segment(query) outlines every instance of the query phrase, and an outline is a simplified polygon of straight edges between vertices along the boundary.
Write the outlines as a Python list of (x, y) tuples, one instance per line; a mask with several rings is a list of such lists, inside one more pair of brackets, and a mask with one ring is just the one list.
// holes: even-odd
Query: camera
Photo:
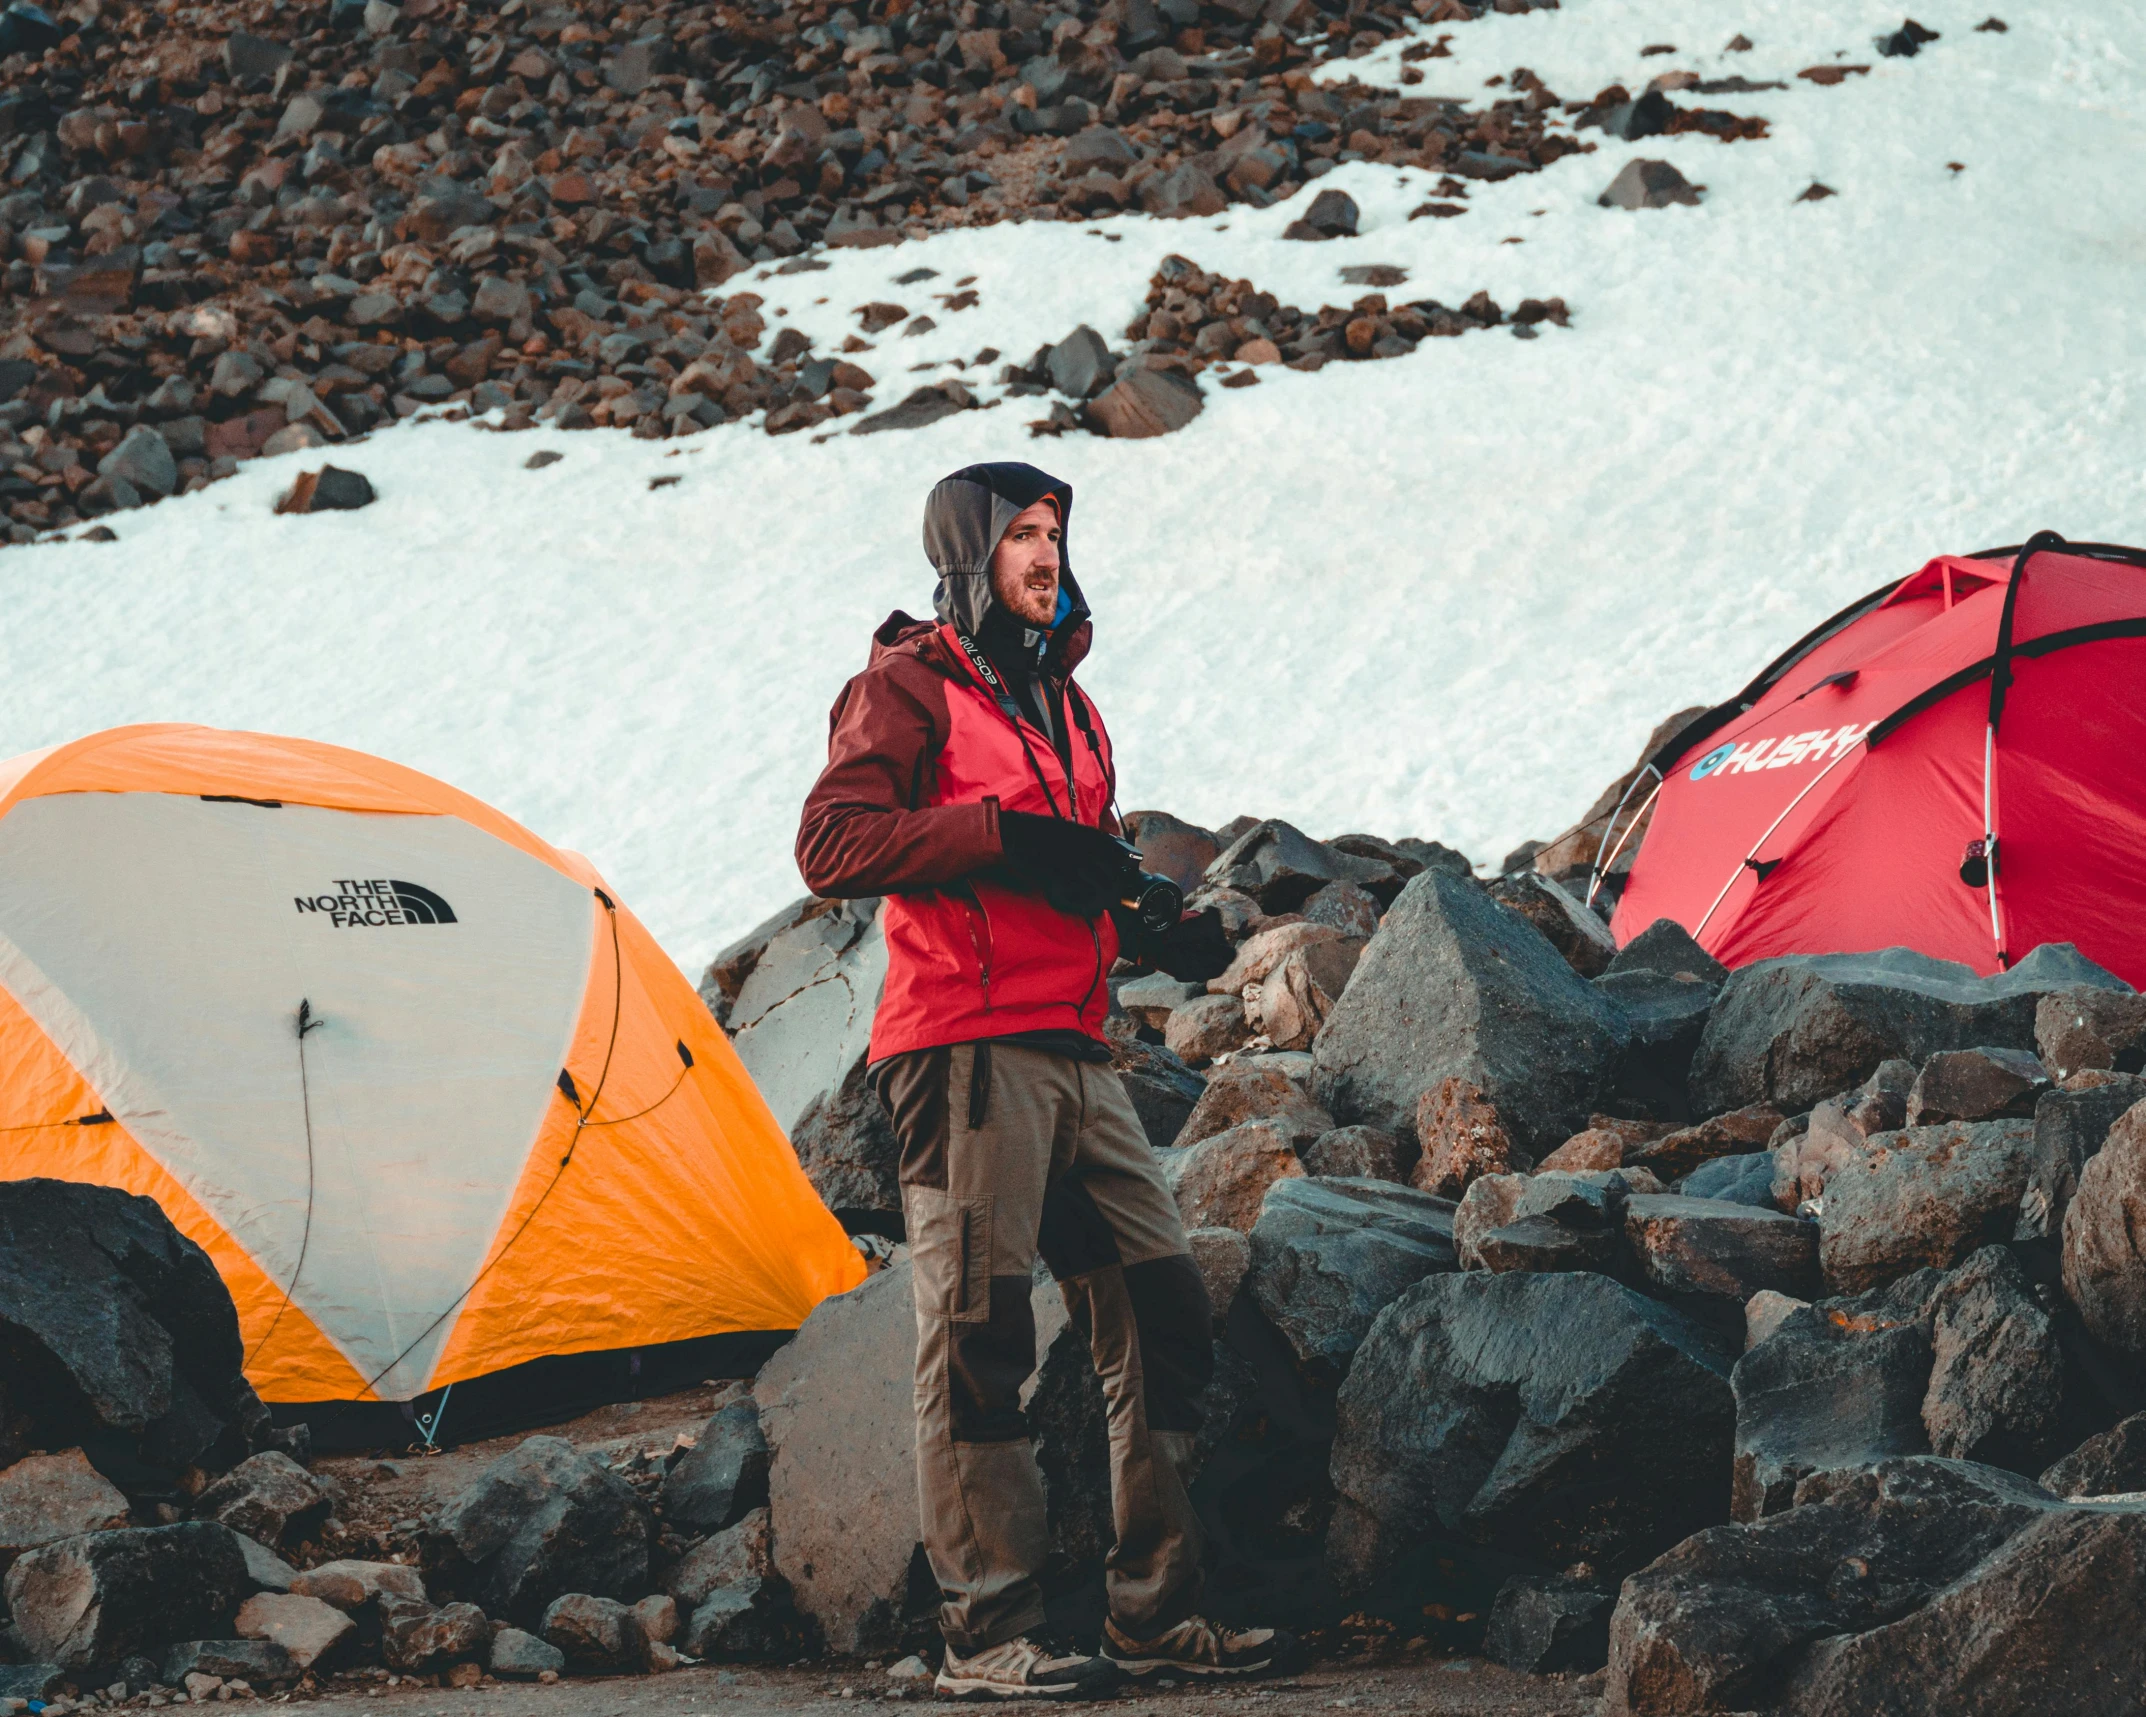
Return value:
[(1161, 935), (1176, 927), (1183, 915), (1184, 893), (1173, 880), (1144, 871), (1143, 858), (1138, 846), (1118, 838), (1116, 842), (1124, 854), (1124, 867), (1119, 880), (1120, 895), (1116, 904), (1133, 915), (1150, 934)]

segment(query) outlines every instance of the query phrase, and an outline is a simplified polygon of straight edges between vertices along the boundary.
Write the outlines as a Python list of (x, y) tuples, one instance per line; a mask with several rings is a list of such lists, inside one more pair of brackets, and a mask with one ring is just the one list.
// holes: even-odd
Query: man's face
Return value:
[(1028, 507), (1013, 518), (994, 550), (991, 566), (992, 593), (1003, 608), (1031, 626), (1048, 627), (1056, 618), (1059, 586), (1061, 529), (1057, 511), (1051, 500), (1043, 500)]

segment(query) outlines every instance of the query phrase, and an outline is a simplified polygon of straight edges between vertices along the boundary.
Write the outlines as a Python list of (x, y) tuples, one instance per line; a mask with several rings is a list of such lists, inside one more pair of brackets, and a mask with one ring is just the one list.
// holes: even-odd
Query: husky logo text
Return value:
[(430, 889), (407, 881), (380, 879), (336, 879), (333, 893), (294, 897), (298, 913), (323, 915), (336, 928), (455, 924), (458, 920), (448, 901)]
[(1719, 745), (1697, 761), (1689, 771), (1689, 780), (1702, 781), (1719, 774), (1747, 773), (1837, 759), (1865, 737), (1876, 723), (1849, 724), (1836, 729), (1825, 729)]

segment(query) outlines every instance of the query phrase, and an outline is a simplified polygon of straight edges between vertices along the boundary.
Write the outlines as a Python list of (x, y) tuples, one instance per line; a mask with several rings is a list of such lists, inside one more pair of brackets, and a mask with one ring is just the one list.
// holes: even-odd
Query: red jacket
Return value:
[(874, 1062), (904, 1051), (1040, 1030), (1077, 1030), (1100, 1040), (1108, 1006), (1107, 975), (1118, 951), (1115, 928), (1107, 914), (1094, 922), (1072, 917), (986, 873), (1003, 859), (997, 812), (1060, 813), (1116, 833), (1109, 740), (1093, 707), (1069, 676), (1085, 651), (1085, 628), (1064, 655), (1072, 782), (1050, 737), (1025, 716), (1017, 726), (971, 667), (952, 628), (895, 614), (875, 633), (870, 665), (844, 687), (831, 713), (829, 760), (806, 802), (796, 852), (805, 883), (825, 897), (887, 896), (881, 916), (889, 967), (869, 1046)]

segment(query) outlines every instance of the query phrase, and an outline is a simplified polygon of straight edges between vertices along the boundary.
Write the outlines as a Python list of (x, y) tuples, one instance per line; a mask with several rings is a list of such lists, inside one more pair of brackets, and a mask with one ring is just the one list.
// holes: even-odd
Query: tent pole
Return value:
[(1754, 843), (1727, 880), (1698, 924), (1691, 932), (1695, 941), (1735, 883), (1767, 840), (1801, 801), (1825, 779), (1838, 764), (1865, 746), (1865, 739), (1859, 738), (1854, 745), (1831, 760), (1822, 771), (1795, 796)]
[(2008, 965), (1997, 890), (1998, 864), (1998, 842), (1994, 827), (1993, 802), (1993, 774), (1995, 722), (1986, 722), (1982, 785), (1985, 879), (1994, 949), (2001, 970)]
[[(1621, 853), (1626, 842), (1659, 793), (1665, 779), (1651, 762), (1636, 774), (1612, 814), (1599, 843), (1585, 904), (1592, 906), (1604, 878)], [(1656, 785), (1638, 810), (1605, 861), (1603, 851), (1620, 815), (1640, 780), (1648, 773), (1656, 774)]]

